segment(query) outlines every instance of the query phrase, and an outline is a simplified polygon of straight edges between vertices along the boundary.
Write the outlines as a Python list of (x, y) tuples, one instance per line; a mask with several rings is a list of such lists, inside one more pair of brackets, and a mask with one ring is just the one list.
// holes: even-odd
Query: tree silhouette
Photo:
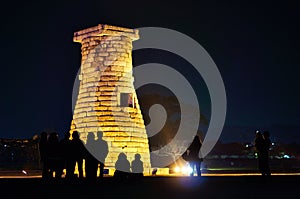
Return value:
[[(193, 105), (189, 104), (180, 104), (176, 96), (171, 93), (165, 94), (149, 94), (145, 94), (139, 95), (139, 102), (144, 120), (145, 125), (147, 125), (151, 122), (151, 118), (149, 116), (149, 110), (151, 106), (155, 104), (159, 104), (164, 107), (167, 114), (167, 118), (165, 123), (163, 127), (160, 132), (153, 136), (149, 138), (150, 150), (153, 151), (158, 149), (168, 144), (174, 137), (178, 131), (181, 120), (184, 118), (185, 120), (197, 122), (202, 126), (208, 126), (209, 122), (205, 115), (200, 112), (200, 118), (195, 117), (196, 113), (196, 109)], [(181, 151), (174, 146), (170, 147), (172, 148), (164, 149), (167, 154), (173, 154), (176, 158), (180, 153), (180, 155), (185, 151)], [(199, 128), (197, 133), (200, 137), (202, 141), (205, 135)], [(192, 131), (191, 127), (187, 125), (188, 126), (184, 126), (185, 131)], [(182, 143), (178, 143), (178, 146), (180, 149), (185, 141), (183, 139)], [(181, 112), (182, 108), (181, 106), (185, 106), (184, 110), (188, 110), (185, 113)]]

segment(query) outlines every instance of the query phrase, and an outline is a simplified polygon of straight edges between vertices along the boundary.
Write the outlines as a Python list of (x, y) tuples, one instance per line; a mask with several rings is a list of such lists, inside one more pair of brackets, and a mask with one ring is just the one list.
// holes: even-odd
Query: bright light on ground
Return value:
[(176, 173), (180, 174), (178, 173), (185, 174), (190, 174), (194, 171), (193, 170), (188, 164), (183, 166), (179, 167), (181, 166), (176, 166), (174, 169), (175, 173)]
[(178, 173), (181, 171), (181, 168), (177, 166), (177, 168), (176, 166), (174, 170), (177, 174)]
[(188, 165), (184, 166), (182, 169), (182, 173), (189, 174), (191, 174), (193, 171), (193, 169)]

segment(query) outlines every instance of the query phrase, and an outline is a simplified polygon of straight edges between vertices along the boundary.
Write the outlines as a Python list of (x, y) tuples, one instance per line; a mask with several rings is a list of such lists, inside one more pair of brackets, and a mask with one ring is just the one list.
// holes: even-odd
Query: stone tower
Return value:
[(137, 96), (133, 85), (134, 79), (132, 72), (132, 41), (139, 39), (138, 30), (131, 29), (107, 25), (100, 24), (97, 26), (79, 31), (74, 33), (74, 42), (82, 43), (81, 49), (82, 59), (79, 77), (80, 83), (71, 126), (71, 133), (76, 129), (80, 134), (80, 138), (85, 142), (89, 133), (94, 133), (97, 139), (97, 131), (103, 131), (103, 138), (108, 144), (108, 154), (105, 160), (105, 168), (109, 169), (109, 174), (113, 174), (116, 162), (120, 153), (124, 151), (130, 163), (134, 158), (136, 154), (140, 154), (144, 169), (144, 174), (149, 174), (151, 166), (150, 161), (150, 156), (148, 139)]

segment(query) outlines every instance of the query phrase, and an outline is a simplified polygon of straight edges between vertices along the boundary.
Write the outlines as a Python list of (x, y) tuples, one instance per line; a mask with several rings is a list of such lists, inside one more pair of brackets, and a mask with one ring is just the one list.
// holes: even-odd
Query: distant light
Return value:
[(22, 173), (26, 175), (27, 175), (27, 172), (24, 170), (22, 170)]
[(276, 145), (274, 144), (276, 143), (272, 142), (272, 146)]
[(291, 157), (288, 155), (284, 155), (283, 158), (285, 158), (289, 159)]
[(5, 147), (7, 147), (6, 143), (4, 146)]
[(248, 143), (247, 145), (246, 143), (246, 147), (249, 147)]

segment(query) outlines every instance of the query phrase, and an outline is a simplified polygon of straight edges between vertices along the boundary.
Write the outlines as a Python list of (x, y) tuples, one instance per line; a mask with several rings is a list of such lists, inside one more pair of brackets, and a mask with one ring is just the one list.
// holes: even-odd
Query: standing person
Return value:
[(50, 178), (54, 177), (53, 176), (57, 179), (61, 178), (62, 176), (62, 170), (61, 166), (62, 162), (62, 157), (61, 150), (59, 142), (59, 137), (57, 132), (51, 132), (48, 138), (48, 148), (47, 146), (48, 152), (47, 154), (48, 158), (48, 166), (50, 174)]
[(261, 132), (257, 131), (256, 131), (254, 143), (255, 148), (257, 153), (258, 165), (259, 172), (263, 175), (264, 172), (262, 171), (264, 170), (263, 167), (264, 167), (263, 164), (263, 156), (264, 140)]
[(263, 141), (264, 139), (262, 150), (262, 175), (265, 176), (270, 176), (271, 174), (269, 164), (269, 150), (271, 146), (271, 144), (270, 135), (268, 131), (264, 131), (262, 137), (263, 135)]
[(48, 134), (45, 132), (41, 132), (40, 136), (39, 145), (38, 144), (39, 148), (40, 161), (42, 168), (42, 177), (43, 179), (47, 179), (49, 177), (47, 161), (47, 144)]
[(191, 169), (192, 167), (192, 173), (191, 171), (190, 176), (194, 176), (194, 171), (196, 166), (196, 172), (198, 177), (202, 176), (201, 175), (201, 163), (203, 160), (203, 159), (199, 157), (200, 149), (202, 145), (202, 144), (198, 135), (196, 135), (193, 140), (191, 144), (188, 148), (187, 151), (187, 153), (189, 157), (188, 163), (189, 162)]
[(99, 131), (98, 130), (97, 135), (96, 146), (97, 150), (96, 157), (99, 161), (99, 165), (100, 171), (99, 178), (102, 179), (104, 175), (104, 166), (105, 160), (107, 156), (108, 152), (108, 145), (106, 141), (104, 140), (103, 139), (103, 132)]
[(78, 176), (81, 180), (83, 177), (83, 164), (84, 154), (86, 150), (84, 144), (81, 140), (79, 136), (79, 132), (77, 131), (73, 131), (72, 136), (72, 138), (70, 146), (71, 153), (70, 158), (70, 175), (74, 176), (74, 175), (76, 164), (77, 162), (79, 176)]
[(61, 167), (62, 171), (64, 168), (66, 172), (65, 177), (65, 178), (69, 179), (71, 175), (70, 174), (70, 157), (72, 152), (71, 151), (71, 145), (70, 134), (68, 131), (64, 133), (64, 137), (60, 140), (60, 144), (62, 155), (62, 163)]
[(90, 182), (95, 182), (97, 178), (97, 173), (99, 161), (95, 156), (95, 152), (98, 150), (99, 150), (96, 144), (95, 136), (93, 132), (89, 132), (87, 136), (86, 146), (85, 159), (85, 169), (86, 179)]

